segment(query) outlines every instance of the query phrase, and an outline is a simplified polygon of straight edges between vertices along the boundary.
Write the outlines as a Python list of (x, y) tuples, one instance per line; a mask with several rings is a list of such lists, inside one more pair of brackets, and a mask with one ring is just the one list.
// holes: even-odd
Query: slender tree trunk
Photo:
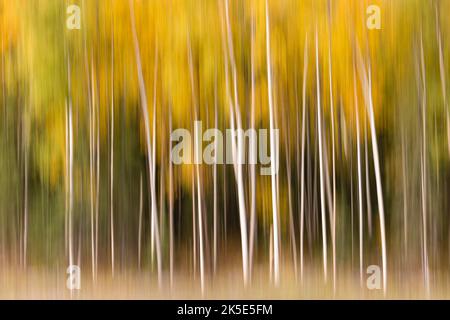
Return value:
[(301, 166), (300, 189), (300, 254), (300, 267), (301, 281), (303, 284), (304, 268), (304, 240), (305, 200), (305, 144), (306, 122), (306, 85), (307, 81), (308, 59), (308, 38), (307, 34), (305, 38), (304, 53), (303, 73), (302, 96), (302, 126), (301, 149)]
[(192, 201), (192, 233), (193, 237), (192, 241), (193, 251), (193, 270), (194, 280), (196, 279), (197, 265), (197, 232), (196, 211), (196, 199), (195, 192), (196, 194), (195, 179), (195, 171), (194, 166), (192, 166), (191, 175), (191, 179)]
[[(237, 135), (237, 145), (234, 137), (232, 137), (232, 151), (234, 162), (234, 166), (238, 195), (239, 219), (240, 223), (243, 269), (243, 274), (244, 286), (247, 286), (249, 277), (248, 254), (248, 237), (246, 212), (245, 203), (245, 196), (243, 178), (243, 162), (242, 160), (245, 154), (243, 148), (243, 136), (240, 134)], [(232, 73), (234, 97), (234, 103), (230, 102), (231, 113), (230, 111), (232, 133), (235, 132), (235, 122), (234, 117), (236, 117), (236, 125), (238, 130), (242, 129), (242, 124), (239, 105), (237, 82), (237, 70), (234, 57), (234, 53), (231, 30), (229, 15), (229, 8), (228, 0), (225, 0), (225, 16), (227, 40)], [(231, 106), (234, 105), (234, 112)]]
[[(170, 281), (170, 285), (172, 288), (173, 284), (174, 258), (174, 221), (173, 217), (174, 205), (174, 195), (173, 172), (173, 168), (172, 161), (169, 161), (169, 219), (169, 259)], [(170, 107), (169, 116), (169, 135), (172, 131), (172, 107)], [(169, 151), (171, 148), (171, 143), (169, 143)]]
[(91, 201), (93, 205), (92, 208), (95, 214), (92, 229), (93, 227), (94, 239), (91, 241), (94, 241), (94, 260), (93, 264), (94, 268), (94, 279), (98, 278), (97, 277), (98, 261), (98, 236), (99, 214), (99, 204), (100, 162), (100, 158), (99, 117), (99, 113), (96, 109), (96, 90), (95, 92), (96, 85), (94, 79), (94, 65), (92, 55), (91, 58), (91, 74), (90, 78), (91, 88), (91, 97), (92, 119), (91, 130), (92, 128), (92, 167), (93, 175), (92, 179), (95, 180), (95, 190), (92, 191), (92, 196)]
[(360, 136), (359, 113), (359, 107), (358, 102), (355, 70), (353, 72), (354, 104), (355, 110), (356, 126), (357, 148), (357, 163), (358, 185), (358, 198), (359, 220), (359, 257), (360, 285), (362, 289), (363, 283), (363, 213), (363, 209), (362, 202), (363, 204), (362, 193), (362, 176), (361, 163)]
[[(291, 168), (289, 146), (290, 146), (289, 137), (289, 130), (287, 130), (285, 139), (285, 148), (286, 152), (285, 156), (286, 160), (286, 172), (288, 192), (288, 203), (289, 223), (290, 243), (291, 241), (292, 256), (294, 268), (294, 275), (296, 281), (297, 279), (298, 272), (297, 263), (297, 251), (295, 234), (294, 229), (294, 223), (292, 197), (292, 192), (291, 188), (292, 184), (291, 179)], [(284, 127), (289, 129), (289, 122), (286, 113), (285, 109), (283, 113)]]
[(368, 114), (372, 141), (372, 149), (375, 172), (377, 194), (381, 237), (382, 256), (383, 274), (383, 291), (386, 295), (387, 287), (387, 254), (386, 243), (385, 218), (383, 196), (380, 166), (375, 120), (373, 107), (370, 64), (369, 67), (368, 75), (365, 67), (361, 52), (359, 47), (357, 47), (356, 55), (357, 69), (361, 80), (366, 109)]
[(404, 245), (405, 261), (407, 261), (408, 241), (407, 232), (408, 234), (408, 223), (407, 225), (408, 217), (408, 207), (407, 198), (408, 192), (407, 185), (408, 185), (407, 181), (407, 177), (406, 150), (406, 146), (404, 129), (403, 128), (401, 135), (402, 134), (402, 168), (403, 196), (403, 212), (404, 234)]
[[(65, 255), (67, 259), (69, 257), (68, 242), (68, 222), (69, 202), (69, 180), (68, 182), (69, 174), (69, 167), (70, 163), (69, 158), (69, 131), (68, 104), (66, 100), (65, 107), (65, 214), (65, 228), (64, 232), (65, 236)], [(22, 254), (21, 257), (22, 260)]]
[(141, 105), (145, 129), (145, 133), (147, 148), (147, 155), (150, 185), (151, 205), (151, 219), (155, 227), (155, 237), (157, 261), (158, 281), (160, 288), (162, 284), (162, 271), (161, 248), (160, 244), (157, 210), (155, 183), (153, 167), (152, 145), (150, 138), (150, 127), (148, 113), (148, 108), (146, 92), (140, 56), (140, 52), (135, 22), (134, 9), (134, 5), (133, 0), (129, 0), (130, 13), (132, 29), (132, 35), (135, 55), (139, 86)]
[[(152, 156), (154, 160), (152, 166), (152, 170), (155, 176), (155, 185), (156, 183), (156, 102), (157, 92), (156, 88), (158, 71), (157, 50), (157, 46), (155, 46), (155, 59), (154, 63), (155, 67), (154, 69), (153, 90), (153, 96), (152, 119), (153, 117), (152, 124)], [(154, 259), (155, 243), (155, 225), (156, 221), (153, 219), (151, 219), (151, 258), (152, 264)], [(161, 205), (162, 207), (162, 202)]]
[[(329, 84), (330, 98), (331, 120), (331, 128), (332, 150), (332, 213), (332, 244), (333, 266), (333, 291), (336, 292), (336, 278), (337, 274), (336, 249), (336, 180), (335, 157), (335, 135), (334, 112), (334, 99), (333, 95), (332, 72), (331, 44), (331, 33), (330, 31), (329, 40), (329, 49), (328, 53), (329, 67)], [(330, 25), (331, 23), (331, 17), (330, 19)]]
[[(96, 260), (95, 264), (96, 272), (95, 270), (96, 277), (98, 274), (98, 264), (99, 232), (99, 215), (100, 207), (99, 203), (100, 191), (100, 113), (98, 108), (96, 114), (97, 119), (96, 128), (97, 134), (96, 149), (97, 147), (96, 156), (97, 167), (96, 174), (96, 203), (95, 232), (95, 238), (96, 236), (95, 243), (96, 250), (95, 256), (96, 254), (95, 260)], [(96, 110), (94, 107), (94, 111)]]
[(69, 189), (68, 193), (69, 197), (68, 208), (68, 232), (69, 262), (69, 266), (72, 266), (74, 264), (73, 253), (73, 229), (72, 225), (73, 203), (73, 114), (72, 110), (71, 89), (71, 68), (69, 59), (68, 62), (68, 88), (69, 94), (67, 106), (67, 111), (68, 153), (68, 170), (69, 177), (68, 187)]
[(427, 199), (427, 154), (426, 141), (427, 137), (426, 132), (427, 129), (426, 122), (427, 111), (426, 78), (424, 56), (422, 35), (421, 34), (420, 45), (421, 52), (420, 53), (421, 64), (422, 92), (422, 148), (421, 171), (421, 184), (422, 206), (422, 222), (423, 232), (422, 236), (423, 244), (422, 242), (423, 250), (423, 268), (425, 289), (428, 296), (430, 293), (429, 271), (428, 254), (428, 249), (427, 214), (427, 208), (428, 204)]
[(142, 172), (140, 175), (139, 201), (139, 213), (138, 232), (138, 267), (139, 271), (141, 267), (141, 263), (142, 233), (142, 228), (143, 208), (143, 191), (142, 176)]
[(319, 155), (319, 164), (320, 186), (320, 197), (321, 209), (322, 231), (323, 262), (324, 276), (325, 283), (327, 280), (327, 242), (326, 219), (326, 213), (324, 183), (323, 155), (322, 142), (323, 144), (322, 135), (322, 117), (321, 113), (320, 78), (319, 68), (318, 45), (318, 41), (317, 26), (316, 28), (315, 39), (316, 49), (315, 47), (316, 59), (316, 78), (317, 100), (317, 119), (318, 133)]
[[(213, 170), (213, 185), (214, 190), (213, 191), (214, 195), (213, 202), (213, 272), (215, 276), (217, 268), (217, 262), (218, 240), (218, 199), (217, 195), (218, 191), (217, 172), (217, 156), (215, 156), (215, 160)], [(215, 128), (218, 128), (218, 112), (217, 89), (217, 72), (216, 72), (214, 92), (214, 110), (215, 124)], [(218, 142), (215, 138), (215, 149), (217, 153), (218, 147)]]
[[(205, 288), (205, 284), (204, 257), (204, 247), (203, 230), (202, 207), (202, 200), (201, 202), (202, 193), (199, 163), (202, 156), (202, 152), (201, 139), (199, 142), (196, 136), (194, 139), (194, 151), (195, 175), (196, 186), (197, 190), (196, 194), (197, 198), (197, 219), (199, 239), (199, 248), (200, 270), (200, 275), (201, 291), (203, 295)], [(194, 113), (194, 120), (197, 121), (198, 117), (197, 104), (197, 100), (195, 92), (194, 79), (194, 75), (192, 55), (192, 49), (190, 43), (188, 45), (188, 58), (190, 74), (191, 88), (192, 98)]]
[(23, 234), (23, 257), (22, 259), (24, 270), (27, 266), (27, 255), (28, 233), (28, 179), (29, 181), (28, 174), (28, 138), (27, 125), (25, 125), (24, 132), (24, 211)]
[[(201, 190), (200, 171), (199, 166), (200, 165), (196, 164), (196, 170), (197, 190), (198, 222), (199, 237), (200, 271), (201, 290), (203, 295), (205, 288), (205, 273), (204, 268), (205, 270), (204, 263), (204, 249), (203, 228), (202, 213)], [(197, 149), (201, 147), (197, 145)]]
[(372, 218), (371, 199), (370, 194), (371, 196), (370, 185), (370, 179), (369, 174), (370, 176), (369, 166), (368, 149), (367, 128), (367, 120), (365, 116), (364, 121), (364, 141), (365, 163), (365, 173), (366, 193), (367, 215), (368, 230), (369, 238), (371, 238), (372, 234)]
[(271, 57), (270, 42), (270, 37), (269, 12), (268, 1), (266, 0), (265, 3), (266, 13), (265, 17), (266, 21), (266, 52), (267, 68), (268, 90), (269, 113), (270, 131), (271, 167), (271, 185), (272, 197), (273, 241), (274, 275), (274, 282), (277, 287), (280, 281), (279, 260), (279, 238), (278, 215), (277, 203), (278, 199), (276, 187), (276, 177), (277, 173), (275, 172), (276, 162), (276, 152), (278, 152), (274, 134), (274, 113), (272, 85)]
[[(249, 252), (250, 278), (253, 272), (254, 254), (255, 239), (256, 219), (256, 164), (256, 145), (251, 145), (250, 148), (250, 205), (250, 237)], [(255, 22), (252, 17), (251, 28), (251, 109), (250, 113), (251, 113), (250, 125), (251, 129), (256, 130), (255, 127), (255, 75), (254, 64), (255, 54), (254, 50), (255, 32)]]
[(92, 277), (95, 282), (95, 245), (94, 234), (95, 230), (94, 223), (94, 167), (94, 153), (93, 148), (94, 144), (93, 133), (93, 116), (92, 105), (93, 104), (89, 103), (89, 166), (90, 176), (89, 181), (90, 187), (90, 225), (91, 247), (91, 259)]
[[(68, 165), (68, 173), (69, 177), (68, 188), (69, 188), (68, 193), (69, 198), (68, 203), (68, 237), (69, 259), (69, 266), (72, 266), (74, 264), (73, 255), (73, 247), (72, 222), (73, 200), (73, 134), (72, 111), (72, 105), (71, 100), (69, 95), (69, 100), (67, 106), (67, 116), (68, 148), (68, 157), (67, 161)], [(70, 79), (69, 81), (69, 89), (70, 87)], [(70, 70), (69, 72), (69, 79), (70, 77)], [(71, 297), (72, 295), (72, 288), (71, 290)]]
[(91, 269), (92, 279), (95, 283), (95, 255), (94, 226), (94, 159), (94, 139), (93, 130), (94, 126), (93, 107), (93, 96), (92, 98), (93, 91), (90, 74), (89, 67), (85, 32), (83, 32), (83, 41), (84, 61), (88, 96), (89, 118), (88, 117), (89, 125), (89, 189), (90, 215), (90, 223), (91, 253)]

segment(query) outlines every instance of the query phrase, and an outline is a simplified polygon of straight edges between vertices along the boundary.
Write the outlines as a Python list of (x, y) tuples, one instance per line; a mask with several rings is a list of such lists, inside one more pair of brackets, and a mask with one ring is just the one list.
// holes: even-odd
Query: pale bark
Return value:
[[(256, 220), (256, 151), (256, 146), (252, 145), (250, 151), (250, 219), (250, 224), (249, 247), (249, 258), (250, 278), (252, 273), (253, 269), (255, 238)], [(251, 129), (255, 129), (255, 72), (254, 67), (255, 51), (254, 53), (255, 24), (254, 19), (252, 19), (251, 28), (251, 94), (251, 98), (250, 125)]]
[[(234, 136), (232, 139), (232, 151), (234, 163), (234, 168), (238, 194), (238, 199), (239, 215), (241, 239), (243, 270), (244, 287), (248, 284), (249, 273), (248, 260), (248, 237), (245, 201), (245, 196), (243, 178), (243, 173), (241, 160), (244, 154), (243, 145), (243, 139), (242, 135), (238, 134), (237, 139), (237, 146)], [(235, 124), (238, 129), (242, 129), (242, 124), (239, 105), (237, 82), (237, 68), (235, 63), (230, 21), (229, 15), (228, 0), (225, 0), (225, 16), (227, 40), (230, 62), (232, 73), (234, 99), (234, 103), (230, 100), (230, 109), (231, 128), (232, 132), (235, 132)]]
[(307, 80), (308, 60), (308, 39), (307, 34), (305, 38), (304, 54), (303, 73), (302, 96), (302, 126), (301, 149), (301, 158), (300, 197), (301, 197), (300, 202), (300, 268), (301, 280), (303, 283), (304, 267), (304, 234), (305, 196), (305, 144), (306, 122), (306, 84)]
[(370, 129), (371, 133), (372, 145), (373, 160), (375, 172), (377, 195), (379, 215), (380, 229), (382, 254), (383, 276), (383, 291), (386, 295), (387, 287), (387, 253), (386, 242), (385, 221), (385, 217), (382, 185), (379, 155), (376, 130), (375, 119), (373, 105), (371, 82), (371, 77), (370, 64), (367, 72), (360, 49), (357, 45), (356, 56), (356, 63), (357, 69), (362, 85), (365, 104), (369, 120)]
[(320, 81), (319, 64), (318, 45), (318, 41), (317, 26), (316, 29), (315, 38), (316, 70), (316, 79), (317, 101), (317, 121), (319, 157), (319, 165), (320, 187), (321, 220), (322, 230), (322, 238), (323, 260), (323, 265), (324, 277), (325, 283), (327, 280), (327, 241), (326, 220), (326, 216), (325, 193), (324, 186), (323, 149), (322, 142), (323, 144), (322, 131), (322, 119), (321, 110)]
[[(216, 154), (213, 170), (213, 213), (213, 272), (215, 275), (217, 268), (217, 263), (218, 241), (218, 199), (217, 192), (218, 194), (217, 169), (217, 156)], [(218, 112), (217, 89), (217, 71), (216, 74), (214, 92), (214, 114), (215, 128), (218, 128)], [(218, 147), (218, 142), (215, 138), (215, 149), (217, 153)]]
[(357, 152), (357, 166), (358, 188), (358, 200), (359, 222), (359, 262), (360, 282), (360, 286), (363, 287), (363, 214), (362, 183), (361, 157), (360, 143), (361, 145), (360, 138), (359, 109), (357, 93), (356, 80), (355, 70), (354, 69), (353, 74), (354, 103), (356, 123)]
[(161, 249), (159, 235), (159, 229), (158, 222), (155, 183), (153, 167), (153, 157), (151, 152), (152, 148), (152, 144), (150, 136), (150, 126), (149, 122), (147, 98), (141, 62), (139, 45), (137, 35), (134, 13), (134, 5), (133, 0), (129, 0), (130, 13), (131, 19), (133, 43), (138, 77), (140, 98), (145, 130), (145, 134), (147, 149), (147, 157), (149, 174), (151, 203), (151, 218), (152, 222), (155, 227), (155, 234), (156, 250), (157, 262), (158, 282), (160, 287), (162, 284), (162, 270)]
[(140, 175), (139, 200), (139, 213), (138, 232), (138, 267), (139, 271), (141, 267), (141, 258), (142, 238), (142, 228), (143, 208), (143, 191), (142, 176), (142, 172)]
[(273, 234), (273, 236), (274, 282), (277, 287), (280, 281), (279, 262), (279, 238), (278, 215), (278, 209), (277, 205), (278, 199), (276, 184), (276, 177), (277, 173), (275, 171), (276, 162), (275, 153), (278, 152), (275, 142), (274, 129), (275, 131), (274, 122), (274, 114), (272, 80), (271, 61), (270, 38), (269, 12), (268, 1), (266, 0), (265, 3), (266, 13), (265, 17), (266, 27), (266, 51), (267, 69), (268, 91), (269, 113), (270, 130), (271, 168), (271, 181), (272, 203)]
[(422, 154), (421, 165), (421, 192), (422, 214), (422, 250), (423, 272), (425, 289), (428, 296), (430, 293), (429, 266), (428, 257), (428, 227), (427, 206), (428, 206), (427, 197), (427, 145), (426, 141), (427, 137), (426, 132), (427, 128), (426, 123), (427, 110), (426, 79), (423, 44), (423, 40), (421, 36), (420, 43), (420, 65), (422, 85), (422, 149), (421, 156)]
[[(201, 202), (202, 193), (199, 163), (199, 159), (197, 159), (198, 156), (202, 157), (202, 152), (201, 145), (198, 144), (197, 136), (194, 140), (194, 153), (196, 160), (194, 161), (195, 165), (195, 177), (197, 192), (196, 191), (197, 201), (197, 219), (199, 239), (200, 280), (202, 294), (204, 293), (205, 287), (205, 276), (204, 247), (203, 230), (202, 207), (202, 200)], [(194, 113), (194, 118), (196, 122), (198, 118), (197, 105), (197, 101), (194, 86), (194, 76), (192, 56), (192, 51), (190, 43), (188, 45), (188, 59), (189, 65), (191, 86), (191, 90)]]
[[(174, 257), (174, 221), (173, 217), (174, 205), (174, 194), (173, 171), (173, 166), (172, 161), (169, 161), (169, 264), (170, 282), (170, 286), (173, 287)], [(170, 108), (169, 115), (169, 131), (172, 132), (172, 108)], [(169, 150), (171, 150), (171, 142), (169, 142)]]
[(331, 220), (332, 226), (331, 230), (332, 242), (333, 268), (333, 291), (336, 292), (336, 278), (337, 274), (336, 255), (336, 180), (335, 157), (335, 137), (334, 114), (334, 100), (333, 91), (332, 74), (332, 70), (333, 66), (331, 53), (332, 45), (331, 38), (332, 40), (331, 31), (331, 4), (330, 0), (328, 2), (328, 17), (329, 39), (328, 62), (329, 60), (329, 85), (330, 99), (331, 121), (331, 128), (332, 150), (332, 197)]

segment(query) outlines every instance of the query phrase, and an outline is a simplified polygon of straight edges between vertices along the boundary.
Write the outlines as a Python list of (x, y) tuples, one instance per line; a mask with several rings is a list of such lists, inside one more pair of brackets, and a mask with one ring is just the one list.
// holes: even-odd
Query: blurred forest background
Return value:
[[(283, 0), (214, 0), (114, 0), (110, 1), (0, 0), (0, 278), (5, 288), (29, 290), (33, 272), (38, 270), (64, 290), (67, 266), (75, 264), (82, 268), (82, 288), (116, 277), (147, 277), (138, 284), (169, 291), (183, 281), (199, 292), (207, 293), (219, 283), (237, 292), (267, 283), (270, 288), (295, 288), (279, 294), (285, 298), (308, 288), (320, 296), (346, 291), (349, 285), (366, 290), (367, 269), (371, 264), (381, 267), (381, 293), (446, 295), (450, 286), (450, 167), (449, 61), (450, 1), (396, 0)], [(203, 128), (280, 129), (280, 159), (278, 175), (261, 176), (257, 165), (172, 165), (170, 133), (178, 127), (193, 131), (194, 120), (203, 120)], [(68, 5), (79, 5), (81, 29), (69, 30), (66, 25)], [(368, 29), (368, 6), (379, 6), (381, 29)], [(248, 153), (238, 140), (234, 151)], [(20, 288), (17, 277), (28, 283)], [(260, 288), (253, 296), (265, 295)]]

